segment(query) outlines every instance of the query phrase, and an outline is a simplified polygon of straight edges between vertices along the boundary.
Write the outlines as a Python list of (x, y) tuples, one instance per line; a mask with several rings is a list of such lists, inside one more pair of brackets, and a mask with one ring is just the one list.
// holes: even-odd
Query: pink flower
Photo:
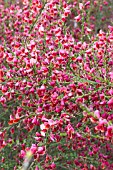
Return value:
[(110, 76), (112, 83), (113, 81), (113, 72), (109, 72), (109, 76)]
[(24, 150), (21, 150), (20, 157), (23, 158), (25, 157), (26, 153)]
[(42, 147), (38, 147), (38, 154), (43, 155), (44, 155), (46, 151), (45, 146), (40, 146)]
[(110, 89), (108, 93), (111, 95), (113, 95), (113, 89)]
[(53, 161), (51, 165), (50, 165), (52, 169), (55, 169), (56, 167), (55, 163)]
[(81, 21), (81, 17), (80, 14), (74, 18), (76, 22), (80, 22)]
[(113, 126), (108, 126), (107, 129), (106, 136), (107, 138), (111, 138), (113, 135)]
[(41, 25), (39, 28), (39, 33), (42, 34), (44, 33), (44, 27)]
[(33, 155), (37, 150), (37, 148), (36, 144), (32, 144), (31, 149), (30, 147), (30, 151), (32, 152)]
[(1, 82), (4, 74), (2, 69), (0, 69), (0, 82)]
[(30, 66), (34, 66), (32, 65), (36, 64), (36, 59), (32, 58), (30, 60)]
[(85, 7), (86, 6), (90, 5), (90, 1), (88, 1), (85, 3)]
[(106, 119), (104, 119), (100, 118), (99, 121), (98, 125), (95, 127), (95, 130), (98, 131), (105, 132), (106, 128), (105, 124), (106, 125), (108, 123)]
[(109, 107), (113, 108), (113, 96), (107, 103)]
[(79, 3), (79, 7), (81, 11), (84, 7), (83, 4), (84, 3)]
[(38, 165), (37, 167), (36, 165), (35, 170), (39, 170)]
[(94, 113), (95, 116), (99, 119), (100, 118), (100, 114), (99, 110), (96, 110)]

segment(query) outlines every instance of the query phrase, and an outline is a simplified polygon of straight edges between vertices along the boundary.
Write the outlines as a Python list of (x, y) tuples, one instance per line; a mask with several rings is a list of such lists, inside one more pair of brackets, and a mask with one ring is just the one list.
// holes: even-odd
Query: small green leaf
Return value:
[(60, 132), (60, 136), (67, 136), (66, 132), (62, 132), (61, 134)]

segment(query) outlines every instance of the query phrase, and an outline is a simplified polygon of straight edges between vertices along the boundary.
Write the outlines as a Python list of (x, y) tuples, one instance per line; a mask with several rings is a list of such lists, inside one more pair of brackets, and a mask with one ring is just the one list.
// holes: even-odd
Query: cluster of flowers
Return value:
[[(30, 166), (35, 170), (42, 169), (46, 170), (55, 169), (90, 170), (113, 169), (113, 92), (113, 26), (108, 26), (108, 32), (101, 31), (95, 36), (94, 25), (89, 23), (89, 12), (92, 5), (98, 6), (98, 1), (85, 1), (81, 2), (77, 1), (55, 0), (45, 1), (35, 0), (29, 1), (25, 0), (22, 7), (18, 5), (12, 5), (6, 8), (4, 3), (1, 3), (0, 21), (1, 25), (0, 39), (0, 150), (1, 154), (0, 161), (1, 170), (12, 169), (16, 170), (22, 167), (25, 170)], [(75, 27), (69, 27), (69, 20), (73, 20)], [(106, 1), (102, 5), (109, 5)]]

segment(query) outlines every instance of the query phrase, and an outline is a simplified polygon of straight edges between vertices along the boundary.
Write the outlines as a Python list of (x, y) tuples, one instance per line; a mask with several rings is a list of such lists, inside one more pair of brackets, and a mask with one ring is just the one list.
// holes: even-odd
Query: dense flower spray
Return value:
[[(72, 170), (79, 169), (86, 170), (113, 169), (112, 157), (113, 147), (113, 28), (112, 24), (103, 29), (98, 28), (98, 19), (97, 15), (98, 11), (103, 16), (107, 8), (110, 11), (111, 0), (99, 2), (90, 0), (77, 1), (71, 0), (69, 1), (61, 0), (30, 0), (32, 1), (25, 0), (14, 4), (1, 2), (0, 9), (0, 19), (1, 23), (0, 34), (0, 153), (0, 165), (2, 169), (21, 169), (26, 170), (30, 167), (35, 170), (42, 169), (46, 170), (55, 169), (68, 169)], [(102, 25), (107, 20), (100, 16), (99, 21)], [(93, 22), (97, 20), (97, 25)], [(100, 29), (98, 33), (96, 31)]]

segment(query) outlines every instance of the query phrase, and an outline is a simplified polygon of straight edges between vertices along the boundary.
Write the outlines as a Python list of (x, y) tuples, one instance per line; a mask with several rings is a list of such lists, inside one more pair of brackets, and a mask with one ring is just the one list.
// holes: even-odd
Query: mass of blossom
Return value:
[(15, 2), (7, 2), (1, 0), (0, 3), (0, 170), (28, 170), (29, 167), (33, 170), (113, 170), (113, 23), (108, 16), (112, 16), (113, 1), (107, 0), (41, 0), (26, 0)]

